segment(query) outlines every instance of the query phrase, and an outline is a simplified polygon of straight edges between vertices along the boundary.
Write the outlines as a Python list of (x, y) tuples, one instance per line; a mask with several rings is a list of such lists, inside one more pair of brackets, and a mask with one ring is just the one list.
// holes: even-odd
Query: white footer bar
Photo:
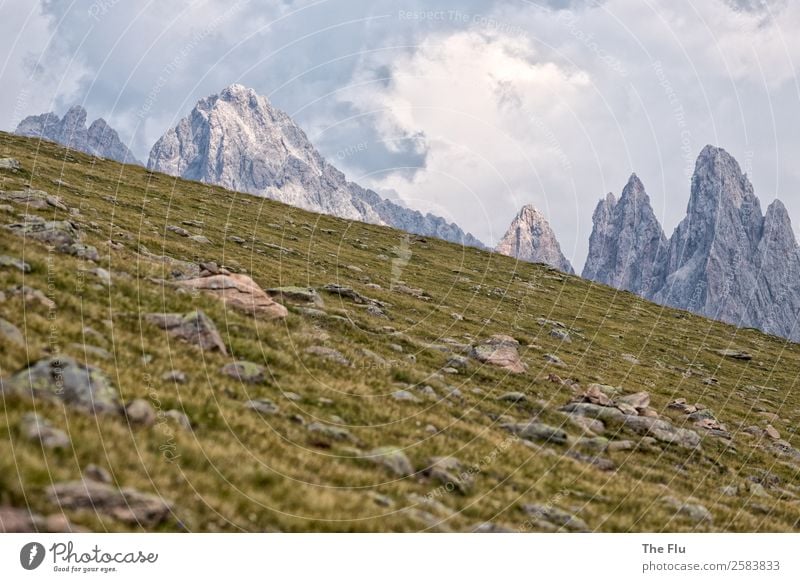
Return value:
[(800, 580), (800, 534), (316, 534), (0, 534), (0, 580), (86, 579), (123, 581), (162, 580), (168, 576), (195, 575), (201, 580), (318, 580), (326, 582), (457, 580), (545, 580), (554, 575), (560, 580), (627, 580), (740, 580), (767, 581)]

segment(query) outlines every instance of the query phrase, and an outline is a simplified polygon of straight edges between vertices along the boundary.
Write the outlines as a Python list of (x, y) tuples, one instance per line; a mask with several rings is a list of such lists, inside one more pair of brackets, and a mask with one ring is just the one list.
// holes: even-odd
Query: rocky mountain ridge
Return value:
[(418, 235), (430, 236), (482, 248), (480, 241), (443, 218), (409, 209), (382, 198), (374, 192), (348, 181), (343, 173), (324, 159), (311, 143), (305, 133), (287, 114), (271, 105), (267, 99), (249, 88), (234, 83), (219, 93), (200, 100), (190, 114), (162, 136), (152, 148), (147, 168), (188, 179), (204, 182), (277, 200), (303, 209), (374, 224), (393, 226)]
[(785, 206), (778, 199), (771, 203), (764, 216), (750, 182), (734, 158), (724, 149), (708, 145), (697, 158), (686, 216), (667, 241), (651, 207), (642, 183), (633, 175), (618, 203), (611, 194), (599, 203), (595, 211), (589, 253), (583, 272), (583, 277), (635, 293), (661, 304), (684, 309), (742, 327), (753, 327), (794, 340), (800, 339), (796, 322), (800, 307), (800, 253)]
[(73, 105), (61, 119), (53, 112), (40, 115), (28, 116), (19, 123), (15, 131), (18, 135), (41, 138), (61, 144), (69, 148), (96, 156), (114, 160), (124, 163), (131, 163), (142, 165), (120, 139), (117, 131), (107, 124), (103, 118), (96, 119), (87, 128), (86, 124), (87, 116), (86, 110), (80, 105)]

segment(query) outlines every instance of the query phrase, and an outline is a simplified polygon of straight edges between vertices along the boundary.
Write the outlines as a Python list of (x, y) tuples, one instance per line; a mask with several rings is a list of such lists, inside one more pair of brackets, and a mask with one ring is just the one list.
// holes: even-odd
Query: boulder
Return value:
[(314, 422), (307, 426), (307, 431), (335, 440), (349, 440), (353, 442), (354, 438), (348, 430), (340, 427)]
[(256, 363), (245, 361), (238, 361), (229, 363), (222, 367), (221, 372), (223, 374), (237, 379), (243, 382), (254, 384), (263, 383), (266, 377), (266, 368)]
[(38, 360), (29, 367), (18, 372), (9, 378), (0, 380), (3, 392), (59, 400), (66, 404), (77, 408), (94, 412), (120, 412), (120, 408), (117, 391), (100, 369), (82, 364), (69, 357), (55, 357)]
[(20, 169), (20, 165), (19, 161), (13, 158), (0, 158), (0, 170), (13, 171), (17, 171)]
[(44, 210), (50, 208), (55, 208), (64, 211), (69, 210), (60, 197), (48, 193), (40, 190), (27, 189), (20, 191), (0, 191), (0, 200), (9, 202), (23, 206), (31, 209)]
[(48, 488), (47, 495), (52, 502), (58, 504), (62, 509), (75, 510), (85, 510), (106, 515), (124, 522), (145, 527), (153, 527), (165, 521), (170, 514), (172, 504), (161, 497), (142, 493), (130, 488), (118, 489), (108, 484), (90, 480), (81, 480), (68, 482), (57, 483)]
[(329, 360), (344, 366), (350, 366), (351, 362), (339, 351), (325, 346), (311, 346), (305, 350), (305, 353)]
[(279, 407), (270, 400), (265, 398), (261, 398), (259, 399), (253, 399), (246, 402), (245, 407), (261, 414), (270, 415), (277, 414), (279, 411)]
[(394, 474), (401, 477), (409, 476), (414, 474), (414, 468), (407, 456), (399, 449), (395, 447), (378, 447), (367, 453), (366, 457), (376, 463), (385, 467)]
[(70, 523), (66, 517), (60, 514), (55, 514), (44, 516), (34, 513), (27, 509), (4, 506), (0, 506), (0, 533), (32, 533), (36, 532), (65, 533), (77, 532), (81, 530)]
[(6, 255), (0, 255), (0, 267), (4, 267), (15, 268), (25, 273), (29, 273), (31, 270), (31, 266), (27, 263), (17, 258)]
[(650, 404), (650, 395), (646, 392), (637, 392), (637, 393), (620, 396), (615, 399), (615, 403), (623, 403), (628, 405), (635, 409), (636, 411), (641, 412), (647, 409)]
[(156, 413), (153, 407), (149, 401), (144, 399), (138, 398), (130, 402), (125, 408), (125, 413), (129, 422), (133, 425), (148, 427), (153, 425), (156, 420)]
[(744, 351), (736, 349), (720, 349), (715, 352), (723, 357), (739, 360), (746, 361), (752, 360), (752, 355)]
[(48, 449), (63, 448), (67, 448), (70, 444), (70, 440), (67, 434), (63, 431), (54, 427), (48, 420), (35, 413), (28, 413), (22, 418), (21, 428), (21, 432), (28, 440), (40, 442), (43, 447)]
[(320, 308), (324, 307), (324, 302), (322, 298), (315, 289), (309, 287), (291, 286), (287, 286), (268, 289), (265, 292), (272, 297), (284, 303), (287, 303), (318, 307)]
[(568, 441), (568, 436), (566, 432), (558, 428), (534, 420), (524, 423), (508, 423), (500, 425), (502, 428), (526, 440), (541, 441), (556, 444), (564, 444)]
[(227, 356), (227, 349), (213, 321), (202, 311), (198, 310), (184, 314), (148, 314), (144, 317), (148, 322), (164, 329), (172, 336), (197, 346), (206, 351), (218, 351)]
[(586, 532), (590, 531), (588, 526), (585, 521), (566, 511), (552, 505), (532, 504), (525, 504), (522, 508), (529, 517), (551, 524), (557, 529), (575, 532)]
[(327, 292), (345, 298), (349, 299), (358, 304), (367, 305), (373, 305), (380, 308), (387, 307), (383, 302), (367, 297), (348, 287), (337, 284), (327, 284), (322, 289)]
[(174, 283), (180, 287), (200, 290), (218, 298), (226, 305), (243, 311), (253, 316), (270, 320), (285, 318), (288, 314), (288, 310), (282, 305), (276, 302), (250, 277), (246, 275), (221, 272), (217, 274), (210, 274), (196, 278), (177, 281)]
[(0, 317), (0, 340), (21, 346), (25, 346), (26, 344), (25, 339), (21, 331), (12, 323)]
[(693, 449), (699, 446), (701, 440), (699, 435), (695, 432), (689, 429), (677, 428), (666, 420), (649, 417), (623, 415), (623, 425), (641, 435), (651, 436), (662, 442), (673, 444), (686, 448)]
[(518, 352), (519, 342), (510, 336), (497, 334), (492, 336), (480, 344), (472, 348), (471, 356), (481, 362), (496, 366), (515, 374), (524, 373), (528, 367), (521, 360)]

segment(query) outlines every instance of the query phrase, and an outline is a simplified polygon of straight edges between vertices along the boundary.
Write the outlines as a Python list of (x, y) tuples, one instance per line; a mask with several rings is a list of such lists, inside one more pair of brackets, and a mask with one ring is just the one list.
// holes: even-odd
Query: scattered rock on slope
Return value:
[(201, 290), (215, 296), (227, 305), (244, 311), (251, 315), (266, 319), (282, 319), (288, 315), (288, 309), (273, 300), (251, 277), (241, 274), (233, 274), (222, 270), (218, 273), (191, 279), (177, 281), (176, 284), (182, 287)]
[(120, 412), (118, 393), (103, 372), (99, 369), (91, 366), (86, 366), (68, 357), (54, 357), (40, 360), (6, 379), (0, 380), (3, 392), (54, 399), (58, 399), (71, 406), (96, 412)]
[(148, 322), (158, 326), (167, 331), (171, 336), (181, 339), (199, 347), (204, 350), (221, 352), (223, 355), (227, 355), (227, 349), (214, 323), (204, 312), (198, 310), (184, 314), (148, 314), (144, 317)]
[(99, 254), (94, 247), (81, 243), (78, 225), (70, 221), (44, 221), (42, 222), (27, 222), (11, 224), (6, 227), (12, 232), (27, 239), (32, 239), (55, 247), (57, 251), (74, 256), (94, 261), (99, 260)]
[(172, 504), (160, 497), (143, 493), (131, 488), (118, 489), (108, 484), (90, 480), (80, 480), (77, 481), (57, 483), (48, 488), (47, 493), (51, 501), (63, 509), (74, 510), (83, 509), (107, 515), (124, 522), (145, 527), (152, 527), (166, 520), (170, 513)]
[(499, 367), (513, 373), (522, 373), (526, 371), (527, 367), (521, 360), (518, 352), (519, 342), (510, 336), (497, 334), (492, 336), (479, 345), (473, 347), (471, 354), (473, 358), (484, 363)]
[(22, 418), (21, 429), (22, 433), (28, 440), (40, 442), (44, 448), (52, 449), (59, 448), (67, 448), (70, 444), (70, 439), (64, 431), (56, 428), (45, 418), (35, 413), (28, 413)]

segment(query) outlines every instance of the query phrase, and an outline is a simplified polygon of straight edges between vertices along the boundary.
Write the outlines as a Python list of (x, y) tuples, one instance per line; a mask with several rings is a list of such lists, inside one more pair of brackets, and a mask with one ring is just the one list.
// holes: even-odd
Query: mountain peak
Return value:
[(506, 233), (496, 247), (496, 252), (526, 261), (547, 264), (567, 273), (574, 273), (572, 266), (562, 253), (561, 249), (556, 237), (544, 215), (534, 206), (526, 203), (520, 210), (513, 220)]
[(240, 100), (260, 97), (258, 93), (253, 89), (237, 83), (235, 83), (228, 86), (221, 91), (219, 95), (226, 99), (236, 99)]
[(545, 220), (543, 215), (534, 205), (530, 204), (524, 204), (517, 215), (518, 218), (523, 218), (534, 221)]
[(623, 190), (622, 196), (624, 197), (628, 194), (637, 194), (645, 192), (644, 185), (635, 173), (632, 173), (628, 180), (627, 184)]
[(623, 190), (619, 201), (610, 193), (599, 202), (593, 215), (593, 228), (589, 244), (589, 251), (582, 276), (614, 287), (646, 295), (661, 279), (663, 271), (659, 263), (666, 245), (666, 237), (651, 207), (643, 184), (634, 172), (630, 177)]
[(218, 185), (233, 190), (274, 199), (290, 205), (343, 218), (377, 224), (386, 224), (424, 236), (435, 236), (463, 244), (482, 246), (478, 241), (441, 217), (426, 216), (383, 199), (374, 193), (346, 180), (344, 174), (322, 157), (299, 126), (285, 113), (271, 106), (267, 98), (240, 84), (232, 84), (216, 94), (199, 100), (191, 113), (163, 135), (151, 149), (148, 168), (185, 178)]

